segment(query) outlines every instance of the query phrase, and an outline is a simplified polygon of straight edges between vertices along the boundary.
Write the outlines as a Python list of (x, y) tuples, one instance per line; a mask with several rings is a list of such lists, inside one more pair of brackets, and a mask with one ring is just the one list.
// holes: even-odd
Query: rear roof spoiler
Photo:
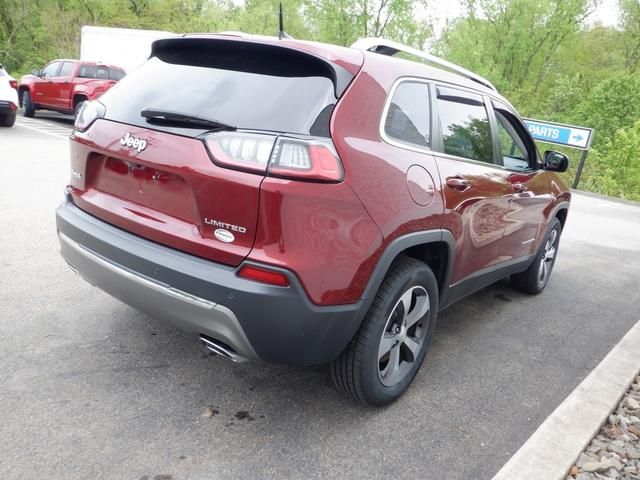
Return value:
[(221, 68), (239, 71), (247, 70), (249, 63), (253, 71), (270, 75), (289, 77), (298, 76), (322, 76), (330, 79), (334, 83), (336, 98), (340, 97), (354, 77), (352, 73), (336, 63), (308, 52), (283, 45), (254, 41), (248, 38), (236, 37), (228, 36), (221, 38), (201, 36), (192, 36), (165, 38), (153, 42), (150, 57), (157, 57), (169, 63), (177, 63), (214, 68)]
[(360, 39), (350, 46), (351, 48), (368, 51), (385, 55), (392, 56), (397, 53), (402, 52), (422, 59), (432, 64), (442, 67), (459, 75), (482, 85), (492, 90), (497, 91), (494, 85), (488, 80), (460, 66), (438, 57), (408, 46), (386, 39), (375, 37), (369, 37)]

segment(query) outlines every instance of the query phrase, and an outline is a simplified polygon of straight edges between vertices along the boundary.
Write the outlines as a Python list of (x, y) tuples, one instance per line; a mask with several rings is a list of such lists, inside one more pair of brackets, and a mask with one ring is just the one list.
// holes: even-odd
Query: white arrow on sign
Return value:
[(588, 143), (591, 132), (587, 130), (576, 128), (571, 128), (571, 130), (569, 137), (568, 143), (572, 146), (582, 148), (586, 148)]

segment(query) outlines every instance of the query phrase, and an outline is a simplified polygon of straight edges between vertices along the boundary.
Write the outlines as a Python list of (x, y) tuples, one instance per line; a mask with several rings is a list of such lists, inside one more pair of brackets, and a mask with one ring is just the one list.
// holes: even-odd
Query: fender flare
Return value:
[(547, 218), (547, 222), (548, 221), (552, 218), (556, 217), (558, 212), (561, 210), (567, 210), (567, 214), (568, 213), (570, 202), (565, 200), (563, 200), (554, 206), (549, 215)]
[(447, 267), (442, 280), (441, 278), (440, 304), (443, 304), (441, 299), (446, 298), (449, 287), (455, 259), (455, 240), (451, 231), (440, 229), (415, 232), (401, 236), (395, 239), (387, 245), (376, 265), (372, 273), (361, 298), (363, 302), (364, 310), (367, 311), (395, 258), (402, 252), (412, 247), (420, 245), (435, 243), (445, 243), (447, 247)]

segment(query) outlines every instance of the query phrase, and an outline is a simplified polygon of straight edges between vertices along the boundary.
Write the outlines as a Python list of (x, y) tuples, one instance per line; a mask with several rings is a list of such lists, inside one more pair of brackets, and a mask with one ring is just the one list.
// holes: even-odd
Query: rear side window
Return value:
[(488, 114), (481, 96), (445, 87), (438, 87), (437, 106), (444, 153), (468, 159), (489, 163), (494, 163), (493, 144)]
[(116, 69), (106, 67), (102, 66), (90, 65), (83, 65), (80, 69), (78, 76), (82, 78), (89, 78), (107, 80), (113, 80), (117, 81), (123, 78), (125, 75), (124, 71)]
[(109, 79), (112, 80), (118, 81), (122, 79), (125, 75), (125, 72), (121, 70), (110, 68), (108, 71)]
[[(125, 123), (146, 127), (150, 126), (140, 112), (146, 109), (168, 110), (212, 120), (239, 128), (329, 137), (329, 122), (333, 107), (337, 101), (334, 84), (329, 70), (322, 66), (322, 61), (307, 54), (282, 48), (238, 42), (202, 41), (166, 43), (166, 49), (156, 48), (151, 59), (127, 75), (99, 100), (106, 106), (106, 118)], [(177, 130), (173, 127), (155, 125), (151, 127), (196, 137), (198, 130)]]
[(79, 72), (78, 77), (85, 78), (96, 78), (97, 72), (97, 67), (94, 65), (82, 65), (80, 68)]
[(429, 147), (430, 141), (429, 134), (430, 130), (429, 93), (428, 84), (424, 83), (406, 81), (399, 84), (395, 90), (389, 104), (385, 120), (384, 129), (386, 136), (393, 140), (406, 144), (421, 147)]

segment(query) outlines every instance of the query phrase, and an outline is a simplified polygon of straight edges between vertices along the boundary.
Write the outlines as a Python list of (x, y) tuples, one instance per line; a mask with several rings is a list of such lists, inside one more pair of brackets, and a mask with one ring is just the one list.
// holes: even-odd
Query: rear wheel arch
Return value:
[(74, 112), (76, 108), (79, 103), (86, 101), (88, 101), (88, 97), (84, 94), (80, 94), (76, 93), (73, 97), (73, 102), (72, 104)]
[(562, 205), (556, 210), (554, 217), (555, 216), (560, 222), (563, 230), (566, 222), (568, 211), (568, 206)]
[(447, 291), (454, 262), (455, 242), (452, 232), (438, 229), (426, 231), (415, 232), (396, 238), (386, 247), (373, 272), (363, 295), (364, 299), (370, 300), (374, 298), (386, 275), (401, 258), (409, 257), (422, 261), (430, 267), (437, 280), (440, 297)]

